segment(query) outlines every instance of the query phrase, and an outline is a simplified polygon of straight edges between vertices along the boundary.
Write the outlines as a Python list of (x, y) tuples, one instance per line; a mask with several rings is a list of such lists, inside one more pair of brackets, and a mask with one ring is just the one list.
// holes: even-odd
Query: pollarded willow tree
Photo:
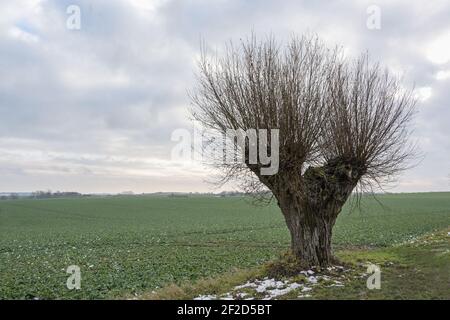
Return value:
[[(316, 36), (294, 37), (285, 45), (280, 45), (272, 37), (260, 42), (253, 36), (237, 45), (229, 44), (223, 55), (208, 56), (204, 52), (199, 64), (198, 85), (192, 95), (194, 117), (205, 127), (225, 134), (227, 129), (279, 130), (279, 168), (277, 173), (272, 175), (262, 175), (260, 170), (263, 165), (250, 163), (247, 155), (243, 163), (222, 163), (224, 181), (238, 179), (246, 190), (259, 194), (265, 188), (276, 199), (291, 235), (291, 249), (303, 266), (325, 266), (334, 263), (331, 247), (332, 228), (340, 211), (353, 192), (369, 189), (375, 185), (381, 185), (406, 168), (407, 161), (413, 154), (412, 145), (408, 142), (410, 133), (408, 126), (413, 116), (415, 101), (411, 90), (403, 90), (398, 79), (378, 65), (370, 62), (367, 53), (353, 60), (344, 57), (339, 49), (329, 50)], [(246, 155), (249, 143), (240, 151)]]

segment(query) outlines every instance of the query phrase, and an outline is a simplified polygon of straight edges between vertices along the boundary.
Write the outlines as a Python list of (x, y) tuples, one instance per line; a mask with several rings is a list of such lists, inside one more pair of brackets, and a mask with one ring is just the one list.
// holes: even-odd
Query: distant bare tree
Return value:
[[(261, 164), (239, 163), (225, 163), (221, 165), (224, 174), (223, 181), (238, 179), (245, 190), (260, 193), (266, 189), (275, 197), (290, 231), (292, 251), (305, 266), (326, 266), (335, 262), (331, 249), (332, 230), (337, 217), (346, 201), (355, 190), (365, 190), (384, 183), (406, 168), (405, 162), (413, 156), (413, 147), (408, 142), (410, 133), (408, 125), (413, 117), (415, 101), (411, 90), (403, 90), (397, 78), (382, 70), (378, 64), (371, 64), (366, 53), (356, 60), (346, 59), (339, 49), (330, 50), (315, 36), (293, 38), (283, 47), (270, 37), (261, 42), (253, 36), (236, 46), (230, 43), (222, 56), (209, 57), (204, 50), (199, 64), (198, 85), (191, 95), (194, 106), (193, 112), (195, 119), (201, 122), (204, 127), (222, 133), (229, 129), (279, 129), (279, 170), (276, 175), (260, 175)], [(247, 153), (248, 143), (242, 152)]]

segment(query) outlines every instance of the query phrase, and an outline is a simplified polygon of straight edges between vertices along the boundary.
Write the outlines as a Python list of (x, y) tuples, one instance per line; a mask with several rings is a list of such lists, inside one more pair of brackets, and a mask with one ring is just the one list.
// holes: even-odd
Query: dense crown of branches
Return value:
[(367, 53), (354, 60), (345, 57), (339, 48), (329, 49), (315, 36), (303, 37), (293, 37), (286, 45), (280, 45), (272, 37), (260, 42), (253, 36), (237, 45), (229, 44), (224, 55), (209, 56), (204, 50), (199, 65), (198, 86), (192, 94), (195, 118), (207, 128), (223, 133), (228, 129), (280, 129), (279, 173), (273, 177), (258, 177), (257, 165), (241, 164), (221, 164), (224, 171), (224, 182), (237, 177), (247, 191), (259, 191), (262, 186), (272, 189), (280, 175), (302, 177), (308, 167), (317, 167), (336, 162), (353, 165), (357, 172), (358, 188), (366, 189), (391, 179), (400, 171), (404, 169), (408, 159), (413, 155), (413, 147), (408, 142), (409, 132), (408, 125), (413, 115), (415, 102), (412, 90), (403, 90), (397, 78), (370, 61)]

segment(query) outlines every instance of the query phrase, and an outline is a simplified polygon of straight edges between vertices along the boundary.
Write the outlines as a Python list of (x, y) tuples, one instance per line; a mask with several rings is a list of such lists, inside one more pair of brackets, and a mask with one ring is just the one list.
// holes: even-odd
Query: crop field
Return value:
[[(41, 200), (10, 200), (0, 201), (0, 298), (44, 299), (49, 298), (113, 298), (153, 290), (166, 284), (216, 275), (236, 267), (244, 268), (254, 266), (275, 257), (289, 246), (289, 236), (279, 209), (274, 205), (266, 207), (252, 207), (247, 199), (232, 197), (221, 198), (201, 196), (186, 198), (146, 196), (119, 196), (115, 197), (101, 197)], [(425, 193), (421, 194), (396, 194), (377, 196), (383, 207), (371, 197), (363, 197), (361, 210), (351, 211), (346, 207), (339, 217), (334, 232), (333, 242), (336, 250), (361, 246), (366, 247), (390, 246), (410, 240), (425, 233), (450, 226), (450, 193)], [(78, 265), (81, 269), (81, 290), (68, 290), (66, 286), (67, 275), (66, 270), (69, 265)]]

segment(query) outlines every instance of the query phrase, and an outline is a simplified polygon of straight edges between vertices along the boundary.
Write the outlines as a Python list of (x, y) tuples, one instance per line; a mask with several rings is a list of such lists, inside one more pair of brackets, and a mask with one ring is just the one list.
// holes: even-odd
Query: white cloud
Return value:
[(9, 29), (9, 35), (14, 38), (30, 43), (35, 43), (39, 41), (39, 37), (23, 30), (17, 27), (13, 27)]
[(430, 87), (421, 87), (416, 90), (416, 98), (420, 100), (419, 101), (423, 102), (430, 98), (432, 95), (432, 88)]
[(450, 30), (433, 39), (426, 47), (426, 53), (429, 60), (436, 64), (444, 64), (450, 61)]
[(450, 78), (450, 70), (442, 70), (438, 72), (437, 71), (436, 78), (438, 80), (445, 80), (449, 78)]

